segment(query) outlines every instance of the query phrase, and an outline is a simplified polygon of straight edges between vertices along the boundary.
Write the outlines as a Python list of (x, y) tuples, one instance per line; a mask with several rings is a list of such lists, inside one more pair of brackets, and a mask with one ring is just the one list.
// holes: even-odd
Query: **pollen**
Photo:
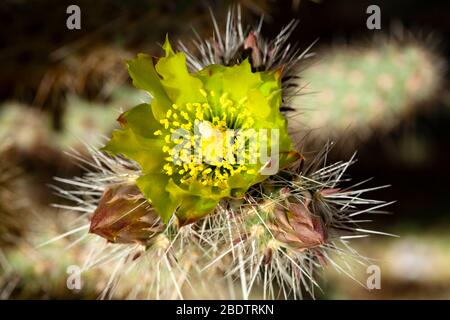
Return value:
[[(201, 88), (200, 93), (206, 100), (201, 102), (195, 101), (183, 104), (173, 104), (160, 121), (164, 128), (153, 133), (156, 136), (164, 136), (162, 151), (166, 154), (163, 172), (183, 184), (188, 185), (196, 181), (203, 185), (221, 189), (229, 188), (228, 181), (231, 176), (238, 174), (256, 174), (255, 169), (249, 169), (245, 164), (251, 156), (242, 151), (257, 152), (259, 147), (245, 147), (248, 137), (238, 139), (234, 137), (230, 138), (227, 132), (239, 132), (239, 130), (251, 128), (255, 121), (248, 111), (246, 98), (235, 101), (230, 98), (228, 92), (222, 93), (218, 99), (214, 91), (207, 92)], [(244, 163), (236, 161), (240, 156), (244, 159)]]

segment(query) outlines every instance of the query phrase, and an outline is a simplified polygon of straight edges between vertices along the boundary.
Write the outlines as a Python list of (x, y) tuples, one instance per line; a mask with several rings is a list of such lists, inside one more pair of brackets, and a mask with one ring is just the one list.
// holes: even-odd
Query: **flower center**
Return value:
[(238, 103), (229, 98), (226, 92), (219, 97), (212, 91), (208, 94), (202, 89), (201, 94), (207, 98), (207, 102), (199, 103), (173, 104), (160, 122), (165, 129), (154, 131), (155, 136), (164, 136), (163, 152), (167, 154), (166, 161), (163, 170), (167, 175), (172, 176), (180, 182), (187, 185), (194, 181), (198, 181), (205, 185), (224, 189), (228, 187), (227, 179), (231, 176), (237, 174), (256, 174), (255, 170), (248, 166), (248, 161), (252, 154), (257, 152), (258, 144), (249, 146), (249, 138), (247, 130), (251, 129), (254, 124), (254, 120), (246, 109), (247, 98), (243, 98)]

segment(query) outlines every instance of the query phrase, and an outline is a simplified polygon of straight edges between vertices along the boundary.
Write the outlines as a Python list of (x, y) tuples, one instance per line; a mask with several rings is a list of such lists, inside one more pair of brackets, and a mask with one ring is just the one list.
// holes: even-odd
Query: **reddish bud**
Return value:
[(262, 63), (261, 52), (259, 48), (258, 49), (257, 36), (254, 31), (250, 32), (246, 39), (244, 41), (244, 49), (251, 49), (251, 53), (252, 63), (253, 67), (259, 67)]
[(110, 186), (106, 189), (92, 218), (89, 232), (94, 233), (104, 238), (113, 243), (137, 243), (144, 244), (151, 238), (165, 229), (164, 225), (156, 213), (151, 206), (146, 200), (135, 184), (116, 184)]
[(277, 240), (294, 248), (303, 250), (321, 245), (326, 242), (326, 233), (319, 217), (314, 216), (308, 208), (311, 201), (311, 197), (307, 195), (304, 203), (297, 201), (290, 202), (287, 199), (287, 205), (278, 205), (274, 211), (274, 215), (269, 227), (272, 233)]

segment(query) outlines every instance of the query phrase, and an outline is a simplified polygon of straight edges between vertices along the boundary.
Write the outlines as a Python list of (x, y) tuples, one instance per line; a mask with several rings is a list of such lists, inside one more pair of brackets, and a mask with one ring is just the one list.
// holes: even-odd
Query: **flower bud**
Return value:
[(302, 250), (322, 245), (326, 240), (326, 234), (321, 219), (313, 215), (309, 209), (309, 205), (311, 201), (310, 193), (305, 195), (305, 200), (303, 203), (295, 199), (290, 198), (286, 199), (285, 203), (277, 205), (275, 208), (272, 220), (268, 225), (275, 239), (293, 248)]
[(164, 225), (154, 210), (144, 197), (135, 184), (113, 184), (107, 188), (101, 198), (92, 218), (89, 232), (94, 233), (104, 238), (113, 243), (137, 243), (144, 244), (150, 239), (164, 230)]

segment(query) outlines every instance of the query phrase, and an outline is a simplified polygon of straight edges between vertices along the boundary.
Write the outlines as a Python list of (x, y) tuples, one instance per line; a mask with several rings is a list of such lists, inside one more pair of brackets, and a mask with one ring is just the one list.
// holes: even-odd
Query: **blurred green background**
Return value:
[[(313, 154), (328, 138), (337, 141), (330, 160), (346, 159), (357, 149), (359, 160), (350, 171), (354, 182), (373, 177), (372, 185), (392, 184), (390, 188), (373, 192), (372, 198), (397, 202), (389, 207), (393, 215), (379, 215), (372, 225), (373, 229), (398, 234), (400, 238), (377, 236), (355, 241), (355, 246), (365, 255), (376, 259), (382, 273), (381, 290), (368, 291), (329, 268), (323, 278), (323, 299), (450, 299), (450, 96), (446, 63), (450, 54), (447, 41), (450, 34), (450, 5), (448, 1), (284, 0), (277, 1), (263, 0), (215, 1), (105, 0), (93, 1), (5, 0), (0, 3), (0, 18), (3, 27), (0, 33), (0, 202), (0, 299), (96, 298), (101, 290), (102, 275), (92, 274), (81, 292), (72, 292), (66, 288), (66, 269), (77, 254), (77, 250), (65, 250), (65, 242), (37, 249), (35, 243), (43, 242), (60, 232), (66, 216), (49, 206), (59, 201), (47, 185), (56, 183), (53, 176), (70, 177), (84, 173), (64, 152), (72, 150), (83, 152), (83, 141), (93, 142), (100, 134), (108, 135), (115, 125), (115, 120), (121, 112), (146, 98), (132, 87), (123, 62), (140, 51), (157, 55), (165, 35), (189, 44), (193, 27), (203, 38), (212, 36), (212, 26), (208, 8), (212, 10), (223, 27), (229, 5), (240, 4), (245, 22), (256, 24), (260, 16), (264, 15), (263, 35), (272, 37), (293, 18), (301, 20), (291, 39), (303, 50), (319, 37), (313, 49), (318, 54), (299, 68), (299, 80), (305, 87), (305, 93), (326, 92), (322, 97), (312, 94), (301, 96), (297, 102), (305, 106), (303, 113), (297, 116), (305, 155)], [(66, 25), (66, 7), (75, 3), (81, 7), (81, 30), (67, 30)], [(382, 30), (368, 30), (366, 9), (372, 3), (381, 7)], [(315, 109), (335, 116), (318, 123), (312, 121)], [(363, 69), (366, 57), (375, 64), (371, 70)], [(375, 103), (367, 102), (372, 95)], [(365, 80), (363, 87), (355, 85)]]

